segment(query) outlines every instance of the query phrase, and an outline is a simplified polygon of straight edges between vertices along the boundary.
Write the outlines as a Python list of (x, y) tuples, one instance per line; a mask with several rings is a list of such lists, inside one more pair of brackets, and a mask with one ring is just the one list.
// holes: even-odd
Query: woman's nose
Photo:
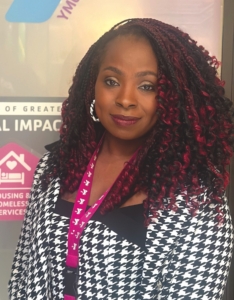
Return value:
[(117, 106), (120, 106), (126, 109), (135, 107), (137, 106), (137, 102), (136, 95), (134, 88), (131, 86), (123, 86), (119, 91), (119, 92), (116, 98), (116, 102), (115, 100)]

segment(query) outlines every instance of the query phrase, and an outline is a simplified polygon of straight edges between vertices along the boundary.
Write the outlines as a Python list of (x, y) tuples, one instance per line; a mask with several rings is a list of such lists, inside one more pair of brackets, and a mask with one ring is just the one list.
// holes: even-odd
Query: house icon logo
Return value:
[[(20, 182), (23, 186), (25, 182), (25, 171), (23, 170), (20, 172), (14, 172), (14, 170), (18, 165), (18, 164), (24, 169), (27, 171), (31, 171), (31, 167), (24, 161), (25, 157), (25, 155), (21, 153), (22, 154), (17, 155), (14, 151), (10, 151), (7, 155), (0, 160), (0, 186), (4, 183), (16, 183)], [(2, 172), (1, 166), (3, 165), (6, 164), (7, 171)]]
[(39, 158), (26, 149), (15, 143), (9, 143), (0, 148), (0, 221), (11, 221), (22, 220), (24, 217), (25, 211), (30, 194), (33, 178), (34, 171), (38, 162)]
[(21, 190), (26, 189), (30, 189), (31, 187), (34, 171), (38, 161), (38, 157), (34, 156), (33, 154), (22, 147), (15, 143), (10, 143), (0, 148), (0, 191), (8, 189), (14, 190), (21, 189)]

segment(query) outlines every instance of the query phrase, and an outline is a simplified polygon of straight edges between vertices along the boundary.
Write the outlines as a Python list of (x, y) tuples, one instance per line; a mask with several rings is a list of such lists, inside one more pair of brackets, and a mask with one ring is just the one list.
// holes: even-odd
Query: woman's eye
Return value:
[(108, 86), (115, 86), (119, 84), (115, 81), (111, 79), (106, 79), (105, 82)]
[(143, 84), (145, 85), (141, 85), (139, 88), (145, 91), (154, 91), (155, 90), (155, 86), (153, 85), (147, 84)]

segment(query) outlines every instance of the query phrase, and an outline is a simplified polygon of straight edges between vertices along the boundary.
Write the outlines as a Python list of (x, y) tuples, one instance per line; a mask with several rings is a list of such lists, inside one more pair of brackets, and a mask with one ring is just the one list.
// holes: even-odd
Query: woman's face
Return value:
[(101, 123), (110, 134), (117, 138), (125, 140), (131, 140), (141, 138), (153, 127), (157, 120), (156, 112), (157, 104), (156, 96), (157, 94), (157, 79), (158, 67), (157, 60), (150, 44), (147, 39), (130, 35), (128, 36), (120, 36), (116, 38), (107, 45), (104, 57), (101, 62), (95, 86), (95, 111)]

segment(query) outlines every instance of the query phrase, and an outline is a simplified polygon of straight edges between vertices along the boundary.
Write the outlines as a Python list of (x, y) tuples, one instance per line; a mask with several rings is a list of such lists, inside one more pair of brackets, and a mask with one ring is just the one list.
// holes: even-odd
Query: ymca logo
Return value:
[[(7, 12), (5, 17), (8, 22), (25, 23), (41, 23), (46, 21), (50, 19), (53, 14), (58, 6), (62, 0), (13, 0), (12, 4)], [(62, 8), (56, 18), (62, 18), (67, 20), (69, 16), (79, 0), (67, 0)]]
[(35, 23), (39, 23), (47, 21), (52, 15), (59, 4), (61, 0), (33, 0), (27, 1), (29, 0), (14, 0), (12, 4), (7, 12), (6, 16), (6, 20), (10, 22), (16, 22)]

